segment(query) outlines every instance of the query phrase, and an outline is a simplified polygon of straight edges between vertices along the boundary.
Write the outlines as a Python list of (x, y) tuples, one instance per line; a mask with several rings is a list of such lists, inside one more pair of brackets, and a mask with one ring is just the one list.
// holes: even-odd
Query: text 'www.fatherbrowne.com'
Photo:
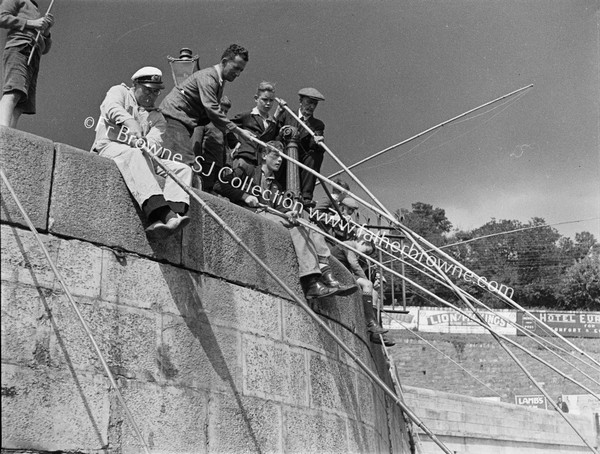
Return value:
[(415, 261), (426, 265), (431, 268), (437, 265), (445, 274), (461, 278), (467, 282), (476, 284), (493, 292), (501, 293), (511, 299), (514, 293), (514, 289), (494, 281), (490, 281), (484, 277), (478, 276), (474, 273), (470, 271), (465, 271), (457, 265), (445, 261), (438, 257), (431, 255), (419, 250), (414, 244), (409, 245), (402, 245), (397, 241), (392, 242), (389, 238), (385, 237), (385, 230), (381, 234), (374, 234), (364, 227), (366, 225), (360, 225), (349, 218), (345, 219), (341, 218), (337, 215), (331, 215), (327, 212), (314, 210), (311, 206), (309, 210), (309, 217), (316, 222), (321, 222), (335, 229), (351, 234), (355, 233), (357, 237), (366, 241), (373, 242), (376, 246), (387, 249), (392, 253), (399, 253), (404, 257), (408, 257)]

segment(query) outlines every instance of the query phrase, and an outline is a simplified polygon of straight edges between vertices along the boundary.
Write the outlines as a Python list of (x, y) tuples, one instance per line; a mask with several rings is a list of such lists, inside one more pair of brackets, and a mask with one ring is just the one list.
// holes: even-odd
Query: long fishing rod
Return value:
[(297, 296), (294, 291), (269, 268), (243, 241), (215, 211), (211, 209), (203, 199), (186, 184), (181, 181), (174, 172), (162, 163), (148, 148), (144, 146), (139, 149), (159, 167), (177, 184), (196, 201), (207, 214), (251, 257), (270, 277), (274, 279), (287, 294), (326, 332), (330, 335), (333, 339), (380, 388), (387, 394), (416, 425), (420, 428), (447, 454), (453, 454), (418, 417), (375, 373), (366, 366), (362, 361), (304, 301)]
[[(475, 277), (479, 277), (474, 273), (458, 262), (443, 251), (439, 249), (422, 237), (413, 232), (388, 213), (383, 211), (326, 177), (320, 174), (313, 169), (290, 157), (276, 148), (252, 136), (251, 140), (256, 143), (271, 150), (276, 152), (285, 159), (326, 182), (343, 193), (352, 196), (355, 200), (374, 212), (380, 214), (407, 235), (411, 240), (415, 244), (421, 249), (423, 255), (429, 257), (426, 252), (412, 237), (413, 234), (428, 246), (458, 265), (461, 269), (465, 269)], [(580, 348), (568, 340), (558, 332), (554, 332), (554, 335), (561, 339), (570, 346), (600, 366), (600, 363)], [(492, 288), (486, 283), (488, 290), (533, 317), (531, 313), (497, 290)], [(549, 330), (552, 329), (544, 322), (539, 320), (540, 324)], [(444, 274), (440, 269), (438, 272)]]
[(133, 429), (135, 434), (141, 442), (145, 453), (150, 454), (150, 449), (132, 415), (118, 386), (113, 374), (88, 325), (62, 276), (41, 239), (38, 232), (24, 208), (7, 178), (2, 168), (0, 168), (0, 176), (14, 200), (26, 223), (33, 234), (35, 239), (45, 256), (53, 272), (60, 284), (69, 302), (91, 343), (107, 375), (111, 385), (115, 392), (118, 400), (125, 412), (126, 417)]
[(494, 233), (454, 243), (437, 247), (440, 249), (443, 249), (459, 245), (463, 245), (471, 242), (479, 240), (496, 236), (508, 234), (527, 230), (540, 228), (545, 227), (550, 227), (558, 225), (562, 225), (600, 219), (599, 217), (585, 219), (572, 221), (566, 221), (552, 224), (548, 224), (533, 226), (525, 227), (517, 229), (501, 232)]
[[(456, 294), (467, 306), (476, 316), (472, 320), (479, 319), (480, 323), (492, 336), (500, 346), (511, 358), (519, 367), (534, 385), (546, 398), (550, 402), (554, 409), (560, 413), (563, 418), (572, 429), (593, 452), (597, 454), (597, 450), (581, 435), (577, 429), (561, 410), (538, 381), (533, 376), (525, 366), (521, 362), (510, 348), (501, 341), (502, 338), (518, 348), (522, 348), (519, 344), (509, 339), (505, 336), (498, 334), (475, 308), (468, 299), (458, 291), (458, 288), (442, 270), (434, 259), (433, 265), (441, 277), (452, 287)], [(582, 385), (578, 385), (600, 400), (596, 394)], [(421, 250), (423, 255), (429, 257), (419, 243), (417, 246)], [(558, 369), (546, 362), (545, 364), (560, 373)], [(403, 228), (404, 233), (411, 239), (411, 235)]]
[[(358, 166), (391, 150), (418, 138), (434, 130), (444, 126), (456, 120), (487, 106), (525, 90), (534, 86), (531, 84), (526, 86), (478, 106), (452, 118), (427, 129), (415, 135), (396, 144), (382, 150), (353, 164), (347, 167), (350, 169)], [(332, 178), (344, 172), (344, 170), (342, 169), (328, 176), (328, 178)]]
[[(297, 219), (297, 222), (305, 227), (318, 233), (360, 256), (369, 262), (379, 266), (384, 270), (393, 274), (416, 288), (420, 290), (447, 306), (454, 309), (477, 324), (482, 326), (487, 330), (494, 333), (546, 366), (590, 394), (596, 397), (596, 394), (588, 388), (543, 359), (536, 355), (528, 349), (503, 335), (497, 333), (485, 322), (473, 317), (466, 313), (461, 309), (438, 296), (414, 281), (388, 267), (384, 266), (374, 258), (357, 250), (308, 222), (303, 219)], [(287, 219), (286, 215), (266, 205), (260, 204), (261, 208), (277, 216)], [(477, 315), (477, 312), (473, 307), (472, 312)]]

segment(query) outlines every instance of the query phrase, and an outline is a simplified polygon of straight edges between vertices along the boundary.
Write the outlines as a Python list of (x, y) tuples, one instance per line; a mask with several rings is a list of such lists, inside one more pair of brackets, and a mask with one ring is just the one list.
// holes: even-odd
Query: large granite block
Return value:
[[(211, 274), (250, 287), (277, 294), (289, 299), (288, 295), (225, 230), (225, 229), (197, 204), (192, 202), (191, 214), (192, 222), (183, 234), (183, 263), (186, 267)], [(288, 230), (279, 224), (231, 203), (224, 199), (201, 193), (201, 197), (208, 205), (263, 262), (289, 287), (302, 299), (303, 294), (299, 284), (297, 259)]]
[(149, 240), (144, 231), (147, 222), (128, 190), (116, 165), (112, 160), (62, 144), (57, 144), (55, 170), (51, 197), (49, 231), (58, 234), (129, 251), (179, 264), (181, 260), (181, 232), (162, 241)]
[(311, 354), (309, 362), (310, 389), (311, 393), (310, 400), (311, 407), (323, 410), (334, 411), (343, 415), (347, 415), (354, 419), (359, 419), (359, 406), (360, 404), (357, 393), (357, 385), (354, 371), (341, 363), (318, 355)]
[(215, 394), (210, 402), (210, 415), (208, 428), (209, 440), (209, 453), (227, 453), (231, 454), (262, 453), (282, 453), (282, 412), (278, 403), (231, 393), (229, 394)]
[(294, 408), (290, 408), (285, 412), (284, 421), (284, 452), (296, 453), (315, 454), (326, 453), (331, 454), (335, 453), (346, 454), (349, 452), (349, 445), (345, 419), (323, 412), (315, 412)]
[[(208, 423), (209, 398), (204, 391), (140, 382), (135, 380), (119, 380), (119, 385), (125, 401), (147, 445), (153, 453), (186, 454), (193, 453), (202, 454), (207, 452), (207, 440), (206, 427)], [(119, 410), (115, 401), (115, 408), (111, 415), (111, 423), (109, 429), (109, 437), (111, 444), (119, 447), (119, 452), (126, 454), (144, 453), (141, 441), (121, 408)]]
[(242, 389), (241, 341), (240, 334), (232, 330), (213, 326), (208, 321), (203, 313), (190, 308), (189, 312), (182, 314), (183, 318), (167, 314), (163, 314), (161, 331), (162, 341), (159, 350), (159, 359), (162, 376), (174, 385), (179, 386), (225, 391)]
[(32, 369), (3, 364), (2, 371), (2, 449), (17, 449), (46, 452), (101, 452), (108, 444), (108, 432), (110, 408), (108, 382), (104, 377), (79, 373), (75, 375), (66, 370), (61, 371), (45, 367)]
[(308, 406), (308, 395), (307, 390), (308, 382), (305, 352), (299, 349), (293, 349), (284, 344), (274, 342), (246, 334), (243, 338), (244, 394), (271, 399), (282, 402), (303, 406)]
[[(158, 338), (159, 332), (157, 316), (149, 312), (98, 301), (88, 301), (81, 297), (77, 299), (78, 308), (106, 361), (113, 372), (131, 378), (154, 380), (159, 374), (157, 356)], [(51, 365), (63, 368), (70, 367), (78, 371), (83, 370), (101, 374), (105, 373), (97, 353), (74, 310), (64, 294), (58, 294), (48, 298), (52, 316), (53, 335), (50, 344)]]
[[(14, 129), (0, 126), (0, 165), (23, 207), (36, 229), (47, 231), (48, 223), (48, 211), (54, 159), (54, 143), (47, 139)], [(1, 206), (0, 213), (2, 222), (16, 223), (28, 227), (11, 195), (2, 180), (1, 185)]]

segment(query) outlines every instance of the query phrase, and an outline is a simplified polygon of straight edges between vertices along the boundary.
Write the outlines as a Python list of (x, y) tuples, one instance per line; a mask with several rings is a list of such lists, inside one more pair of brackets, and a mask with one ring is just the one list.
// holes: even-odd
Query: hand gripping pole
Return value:
[[(39, 29), (32, 44), (32, 48), (29, 57), (28, 56), (27, 66), (29, 66), (31, 62), (32, 58), (37, 46), (39, 38), (40, 38), (41, 32)], [(51, 2), (48, 9), (45, 15), (49, 14), (55, 0), (51, 0)]]

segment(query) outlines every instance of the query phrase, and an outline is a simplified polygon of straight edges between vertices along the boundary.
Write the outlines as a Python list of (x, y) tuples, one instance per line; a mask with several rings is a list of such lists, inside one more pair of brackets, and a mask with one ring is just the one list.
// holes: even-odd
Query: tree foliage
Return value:
[[(560, 235), (557, 230), (547, 225), (544, 219), (536, 217), (525, 223), (515, 220), (497, 220), (493, 218), (482, 226), (469, 231), (456, 231), (451, 234), (452, 224), (447, 218), (444, 210), (422, 202), (412, 203), (412, 210), (401, 209), (396, 212), (397, 216), (402, 215), (406, 226), (439, 247), (456, 242), (460, 244), (443, 249), (450, 255), (478, 275), (514, 290), (511, 298), (526, 308), (583, 309), (600, 309), (600, 246), (593, 234), (586, 232), (577, 233), (574, 240)], [(476, 283), (454, 277), (453, 282), (493, 308), (505, 308), (506, 304)], [(406, 275), (446, 300), (457, 301), (451, 291), (414, 270), (408, 269)], [(415, 289), (412, 293), (417, 304), (430, 305), (436, 303)]]
[(586, 309), (589, 310), (600, 310), (600, 254), (593, 250), (567, 269), (561, 281), (559, 307), (566, 310)]

